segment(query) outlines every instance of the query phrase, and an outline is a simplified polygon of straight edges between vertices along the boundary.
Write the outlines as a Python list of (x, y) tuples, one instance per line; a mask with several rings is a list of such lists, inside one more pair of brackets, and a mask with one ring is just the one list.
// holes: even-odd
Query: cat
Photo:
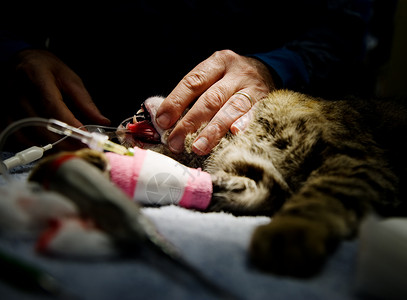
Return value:
[[(247, 129), (237, 135), (227, 134), (207, 156), (197, 156), (191, 151), (192, 144), (200, 131), (189, 134), (185, 140), (185, 151), (180, 154), (173, 154), (165, 144), (171, 130), (162, 131), (155, 125), (155, 113), (163, 98), (155, 97), (148, 99), (134, 122), (146, 130), (148, 138), (143, 139), (143, 134), (127, 134), (120, 137), (122, 144), (129, 146), (138, 145), (167, 155), (190, 167), (201, 167), (211, 175), (213, 187), (212, 199), (207, 211), (224, 211), (239, 215), (263, 215), (272, 217), (270, 222), (255, 229), (249, 247), (250, 261), (262, 270), (285, 276), (308, 277), (318, 273), (331, 253), (336, 249), (342, 240), (355, 237), (360, 223), (369, 212), (376, 211), (384, 215), (405, 214), (407, 205), (404, 201), (406, 194), (407, 154), (407, 141), (404, 137), (407, 129), (407, 103), (395, 100), (326, 100), (287, 90), (276, 90), (253, 107), (253, 118)], [(91, 153), (84, 151), (82, 156), (106, 170), (106, 163)]]
[[(407, 104), (400, 100), (364, 100), (352, 98), (345, 100), (326, 100), (287, 90), (277, 90), (257, 104), (249, 128), (242, 133), (235, 135), (229, 134), (224, 137), (208, 156), (196, 157), (190, 148), (200, 130), (187, 136), (185, 143), (185, 152), (179, 155), (171, 153), (165, 143), (170, 131), (161, 132), (163, 144), (149, 145), (151, 149), (166, 154), (191, 167), (201, 167), (212, 176), (213, 194), (208, 211), (226, 211), (238, 215), (261, 215), (272, 216), (271, 222), (256, 229), (253, 234), (250, 246), (250, 260), (261, 269), (282, 275), (305, 276), (315, 275), (320, 270), (328, 255), (334, 251), (343, 239), (355, 237), (361, 220), (373, 209), (384, 215), (405, 214), (407, 159), (407, 143), (404, 137), (407, 129)], [(150, 113), (155, 113), (155, 109), (150, 109)]]

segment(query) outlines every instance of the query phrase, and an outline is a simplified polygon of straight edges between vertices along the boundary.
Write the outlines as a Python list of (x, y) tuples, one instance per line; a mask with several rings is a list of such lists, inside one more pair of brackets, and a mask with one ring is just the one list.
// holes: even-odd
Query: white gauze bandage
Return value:
[(211, 176), (200, 169), (189, 168), (166, 156), (152, 151), (139, 148), (135, 148), (134, 156), (125, 156), (112, 153), (107, 153), (111, 168), (110, 173), (112, 181), (134, 200), (147, 205), (166, 205), (173, 204), (188, 208), (200, 210), (205, 210), (208, 206), (210, 202), (212, 194), (212, 183)]

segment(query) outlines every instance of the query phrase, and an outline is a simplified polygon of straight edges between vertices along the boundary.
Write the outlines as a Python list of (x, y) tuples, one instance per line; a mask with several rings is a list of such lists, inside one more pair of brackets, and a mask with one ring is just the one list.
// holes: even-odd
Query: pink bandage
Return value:
[(176, 204), (186, 208), (201, 210), (205, 210), (209, 205), (212, 195), (212, 183), (211, 176), (200, 169), (189, 168), (166, 156), (152, 151), (139, 148), (135, 148), (134, 156), (125, 156), (112, 153), (105, 153), (110, 161), (111, 171), (110, 169), (111, 180), (118, 186), (131, 198), (144, 204), (155, 205), (161, 205)]

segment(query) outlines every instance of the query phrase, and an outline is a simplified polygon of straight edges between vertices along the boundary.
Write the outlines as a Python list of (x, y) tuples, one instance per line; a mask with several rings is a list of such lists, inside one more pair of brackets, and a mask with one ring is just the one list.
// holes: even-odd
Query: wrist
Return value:
[(246, 58), (248, 58), (250, 62), (257, 70), (259, 74), (262, 78), (265, 84), (268, 88), (270, 92), (281, 87), (281, 79), (280, 77), (274, 69), (266, 64), (261, 60), (256, 57), (249, 56)]

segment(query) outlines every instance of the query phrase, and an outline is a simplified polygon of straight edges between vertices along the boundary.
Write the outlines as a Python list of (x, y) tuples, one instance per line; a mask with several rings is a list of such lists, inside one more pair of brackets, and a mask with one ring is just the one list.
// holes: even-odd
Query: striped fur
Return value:
[[(406, 166), (405, 154), (407, 147), (404, 141), (407, 115), (406, 106), (400, 102), (387, 100), (375, 101), (354, 99), (335, 101), (317, 99), (301, 94), (288, 91), (276, 91), (258, 104), (254, 120), (246, 131), (236, 136), (227, 135), (204, 161), (204, 170), (212, 175), (214, 187), (213, 199), (209, 211), (227, 211), (236, 214), (265, 215), (274, 216), (270, 224), (258, 228), (253, 235), (251, 250), (251, 260), (261, 268), (281, 274), (304, 276), (312, 275), (319, 270), (328, 254), (344, 239), (355, 236), (361, 220), (373, 207), (386, 214), (405, 212), (403, 182)], [(191, 145), (195, 134), (187, 140), (187, 150)]]

